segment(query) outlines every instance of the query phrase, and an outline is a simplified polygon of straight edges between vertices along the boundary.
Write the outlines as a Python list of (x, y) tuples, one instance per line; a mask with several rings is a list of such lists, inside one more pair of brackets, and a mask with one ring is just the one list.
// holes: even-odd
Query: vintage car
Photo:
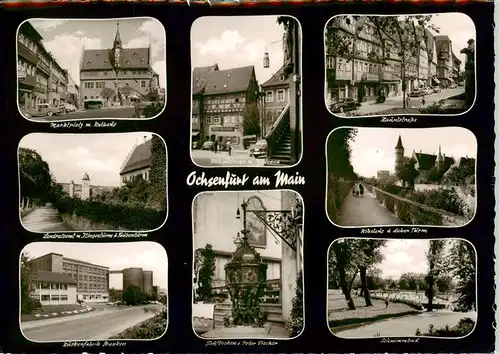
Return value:
[(204, 142), (200, 149), (203, 150), (213, 150), (213, 148), (214, 142), (212, 141), (208, 141)]
[(360, 103), (356, 101), (352, 98), (342, 98), (335, 102), (330, 105), (330, 110), (334, 113), (341, 113), (349, 111), (358, 109), (361, 105)]
[(268, 150), (267, 140), (263, 139), (262, 139), (251, 145), (249, 149), (249, 156), (252, 156), (257, 158), (259, 157), (263, 157), (267, 156), (267, 148)]
[(411, 96), (409, 97), (421, 97), (426, 95), (426, 94), (425, 90), (421, 89), (415, 89), (407, 95)]
[(39, 103), (41, 104), (37, 104), (35, 108), (22, 109), (21, 112), (26, 118), (37, 117), (51, 117), (51, 116), (60, 114), (60, 108), (58, 107), (51, 106), (50, 104), (46, 103)]

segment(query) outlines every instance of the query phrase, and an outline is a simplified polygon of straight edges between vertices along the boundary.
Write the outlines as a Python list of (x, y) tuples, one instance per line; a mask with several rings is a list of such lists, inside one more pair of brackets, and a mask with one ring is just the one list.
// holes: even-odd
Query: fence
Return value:
[(401, 197), (387, 192), (373, 186), (366, 184), (365, 188), (373, 194), (374, 194), (378, 202), (402, 221), (402, 223), (412, 225), (432, 225), (455, 226), (461, 226), (466, 224), (470, 221), (468, 218), (439, 209), (435, 208), (413, 201)]

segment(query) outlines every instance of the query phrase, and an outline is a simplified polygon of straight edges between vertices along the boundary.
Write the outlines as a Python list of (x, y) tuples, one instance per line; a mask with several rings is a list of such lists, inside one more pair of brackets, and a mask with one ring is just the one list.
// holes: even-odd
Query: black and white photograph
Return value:
[(98, 119), (145, 119), (157, 117), (165, 109), (166, 67), (166, 34), (163, 26), (157, 19), (145, 17), (114, 19), (29, 19), (20, 25), (17, 32), (18, 94), (18, 106), (22, 116), (32, 121), (45, 122)]
[(159, 135), (146, 132), (135, 133), (88, 134), (69, 134), (33, 133), (25, 136), (19, 144), (18, 155), (19, 169), (20, 199), (19, 210), (21, 223), (28, 231), (41, 233), (83, 231), (150, 231), (160, 228), (167, 219), (167, 155), (165, 143)]
[(397, 239), (388, 240), (364, 238), (343, 238), (333, 242), (328, 251), (328, 322), (330, 330), (334, 335), (343, 338), (406, 337), (462, 338), (470, 334), (475, 328), (477, 317), (477, 282), (476, 273), (477, 263), (476, 250), (470, 242), (462, 239), (407, 240)]
[(476, 210), (476, 166), (477, 142), (473, 133), (467, 129), (458, 127), (409, 129), (383, 128), (352, 128), (342, 127), (331, 132), (327, 140), (327, 191), (326, 202), (327, 213), (331, 221), (338, 226), (351, 227), (417, 225), (449, 227), (457, 227), (466, 225), (474, 218)]
[(303, 259), (303, 203), (300, 194), (290, 190), (264, 190), (260, 191), (224, 192), (202, 192), (195, 197), (192, 208), (194, 246), (192, 323), (195, 334), (203, 339), (288, 339), (298, 337), (304, 328)]
[(476, 94), (475, 48), (476, 32), (474, 23), (470, 17), (458, 12), (448, 13), (409, 15), (343, 15), (332, 17), (325, 27), (326, 79), (325, 102), (331, 113), (344, 118), (396, 114), (420, 114), (424, 115), (461, 114), (469, 110), (474, 103)]
[(222, 17), (200, 17), (193, 23), (191, 31), (192, 97), (191, 138), (191, 156), (194, 163), (201, 167), (227, 167), (292, 166), (298, 163), (302, 156), (301, 34), (300, 24), (295, 18), (287, 16), (226, 16)]
[(22, 251), (20, 257), (20, 325), (22, 333), (28, 340), (36, 342), (55, 342), (105, 340), (151, 340), (158, 339), (166, 332), (168, 320), (167, 289), (168, 259), (165, 249), (157, 242), (85, 243), (61, 242), (35, 242), (27, 245)]

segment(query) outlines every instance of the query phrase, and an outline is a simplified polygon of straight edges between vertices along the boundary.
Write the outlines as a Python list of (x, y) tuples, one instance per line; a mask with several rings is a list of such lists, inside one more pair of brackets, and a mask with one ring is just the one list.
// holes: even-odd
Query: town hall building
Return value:
[(128, 105), (136, 101), (146, 100), (149, 94), (156, 94), (159, 90), (159, 76), (152, 68), (151, 47), (145, 48), (124, 48), (120, 34), (119, 23), (117, 23), (117, 29), (112, 48), (84, 50), (82, 54), (80, 65), (80, 82), (81, 96), (84, 102), (99, 101), (105, 106), (118, 105)]

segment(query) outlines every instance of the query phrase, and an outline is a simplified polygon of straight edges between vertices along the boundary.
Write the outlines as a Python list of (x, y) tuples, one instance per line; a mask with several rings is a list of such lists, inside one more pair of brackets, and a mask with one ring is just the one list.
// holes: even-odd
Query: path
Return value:
[(408, 337), (415, 336), (417, 329), (426, 333), (431, 323), (437, 329), (447, 325), (451, 327), (457, 325), (460, 320), (467, 317), (472, 318), (475, 322), (477, 318), (477, 312), (471, 312), (465, 313), (440, 310), (441, 311), (426, 312), (416, 315), (390, 319), (380, 321), (360, 327), (343, 331), (335, 332), (336, 336), (343, 338), (372, 338), (376, 336), (385, 337)]
[(34, 232), (51, 232), (72, 231), (67, 225), (63, 223), (62, 219), (60, 218), (59, 213), (54, 207), (50, 206), (46, 206), (44, 207), (40, 207), (35, 209), (27, 215), (23, 217), (21, 221), (23, 226), (29, 231)]
[(341, 226), (362, 226), (366, 227), (370, 226), (389, 225), (400, 225), (404, 223), (377, 201), (374, 194), (370, 193), (365, 187), (364, 197), (356, 197), (352, 195), (351, 190), (345, 199), (340, 214), (338, 224)]
[(78, 315), (59, 318), (52, 321), (46, 320), (23, 322), (21, 325), (22, 332), (27, 339), (37, 341), (63, 341), (86, 340), (102, 340), (107, 339), (154, 316), (153, 312), (145, 313), (142, 306), (138, 307), (128, 307), (108, 309), (101, 311), (97, 310), (86, 315)]

